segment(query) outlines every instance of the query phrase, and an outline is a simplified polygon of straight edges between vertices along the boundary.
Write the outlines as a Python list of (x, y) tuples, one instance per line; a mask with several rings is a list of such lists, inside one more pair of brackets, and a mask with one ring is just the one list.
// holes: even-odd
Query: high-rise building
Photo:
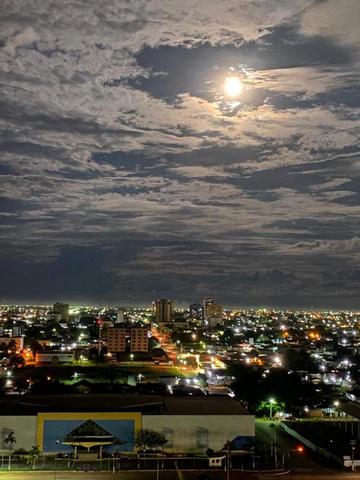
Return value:
[(171, 322), (173, 318), (173, 304), (171, 300), (167, 299), (159, 299), (154, 302), (154, 311), (157, 323), (162, 324)]
[(210, 306), (211, 305), (215, 304), (215, 302), (214, 298), (210, 297), (205, 297), (203, 301), (203, 311), (204, 319), (207, 319), (208, 309)]
[(148, 328), (144, 327), (123, 327), (111, 327), (108, 329), (107, 344), (109, 353), (134, 352), (148, 352)]
[(223, 313), (223, 309), (221, 305), (215, 303), (207, 306), (206, 317), (207, 319), (212, 318), (221, 318), (222, 320)]
[(204, 311), (204, 319), (207, 324), (211, 327), (215, 326), (216, 324), (221, 322), (222, 320), (223, 314), (223, 310), (221, 305), (217, 304), (213, 298), (209, 297), (205, 298), (203, 303)]
[(69, 306), (70, 305), (58, 302), (53, 305), (53, 312), (56, 320), (63, 321), (68, 321), (69, 319)]
[(118, 308), (117, 312), (117, 316), (116, 323), (123, 323), (124, 321), (124, 308)]
[(196, 304), (191, 304), (189, 309), (190, 311), (190, 317), (193, 319), (200, 320), (200, 321), (204, 320), (204, 306), (199, 303), (194, 303)]
[(117, 353), (126, 351), (127, 341), (127, 329), (125, 328), (114, 327), (108, 329), (107, 348), (109, 353)]
[(143, 327), (133, 327), (132, 329), (131, 327), (130, 338), (130, 351), (133, 352), (148, 352), (148, 329)]
[(3, 322), (0, 326), (0, 337), (21, 337), (23, 334), (23, 326), (22, 322), (15, 322), (9, 321), (7, 322)]

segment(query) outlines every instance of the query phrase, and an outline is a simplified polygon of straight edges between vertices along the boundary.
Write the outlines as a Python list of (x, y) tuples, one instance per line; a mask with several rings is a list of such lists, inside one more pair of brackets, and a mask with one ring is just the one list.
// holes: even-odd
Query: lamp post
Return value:
[(274, 398), (270, 398), (269, 401), (270, 417), (270, 419), (272, 419), (273, 413), (273, 405), (276, 404), (276, 400)]
[(54, 458), (54, 463), (55, 461), (54, 468), (54, 480), (58, 479), (57, 478), (57, 462), (56, 464), (57, 457), (57, 453), (59, 452), (57, 452), (60, 441), (58, 440), (56, 440), (56, 454)]
[(351, 466), (353, 473), (356, 469), (355, 468), (355, 452), (356, 440), (350, 440), (351, 452)]
[(231, 467), (230, 460), (230, 441), (228, 441), (227, 448), (227, 480), (231, 479), (230, 478), (230, 465)]

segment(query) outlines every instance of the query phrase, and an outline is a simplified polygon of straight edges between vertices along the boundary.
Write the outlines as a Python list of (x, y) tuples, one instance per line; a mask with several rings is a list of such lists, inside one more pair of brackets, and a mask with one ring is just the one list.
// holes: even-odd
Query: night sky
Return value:
[[(360, 308), (360, 148), (359, 144), (360, 122), (360, 0), (63, 0), (2, 0), (0, 14), (0, 302), (86, 301), (91, 303), (144, 304), (157, 297), (170, 297), (180, 305), (212, 296), (225, 305)], [(231, 98), (223, 89), (228, 75), (239, 77), (243, 91)]]

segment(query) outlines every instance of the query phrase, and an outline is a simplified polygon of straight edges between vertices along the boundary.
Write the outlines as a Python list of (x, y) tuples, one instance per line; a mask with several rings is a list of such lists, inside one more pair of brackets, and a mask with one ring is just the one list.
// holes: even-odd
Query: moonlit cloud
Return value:
[(359, 46), (360, 40), (360, 35), (358, 25), (358, 20), (360, 16), (360, 3), (356, 0), (328, 0), (324, 2), (314, 2), (309, 8), (304, 10), (302, 14), (300, 23), (302, 32), (307, 35), (317, 35), (332, 38), (341, 43), (347, 45)]
[[(360, 281), (358, 266), (360, 178), (360, 116), (358, 6), (357, 0), (277, 0), (182, 2), (171, 0), (97, 1), (62, 2), (61, 7), (47, 0), (5, 0), (0, 13), (0, 81), (3, 94), (0, 103), (0, 246), (1, 288), (3, 300), (76, 300), (145, 303), (157, 296), (168, 296), (185, 303), (210, 294), (227, 304), (359, 306), (356, 287)], [(225, 98), (223, 84), (228, 73), (240, 76), (243, 89), (236, 99)]]

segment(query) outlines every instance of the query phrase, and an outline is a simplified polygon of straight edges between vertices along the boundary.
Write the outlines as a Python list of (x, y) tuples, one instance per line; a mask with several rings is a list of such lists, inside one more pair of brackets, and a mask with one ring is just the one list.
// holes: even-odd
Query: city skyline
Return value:
[(70, 303), (149, 304), (154, 298), (171, 298), (180, 306), (212, 296), (224, 306), (360, 309), (359, 225), (360, 159), (359, 27), (360, 3), (356, 0), (287, 0), (203, 2), (147, 1), (136, 0), (126, 3), (107, 0), (99, 7), (97, 1), (63, 2), (59, 10), (49, 1), (5, 0), (0, 16), (0, 75), (3, 94), (0, 106), (0, 303), (65, 301)]

